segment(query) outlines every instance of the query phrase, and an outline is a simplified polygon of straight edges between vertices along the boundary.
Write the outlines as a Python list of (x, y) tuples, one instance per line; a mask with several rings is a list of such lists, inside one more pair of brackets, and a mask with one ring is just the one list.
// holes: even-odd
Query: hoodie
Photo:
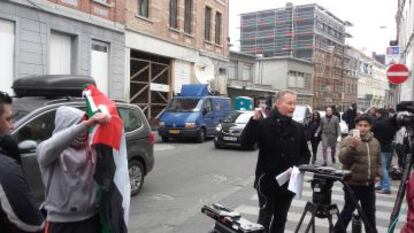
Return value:
[(55, 121), (55, 128), (51, 138), (41, 143), (38, 147), (37, 152), (37, 156), (46, 192), (46, 196), (45, 207), (48, 213), (47, 220), (51, 222), (75, 222), (85, 220), (97, 214), (96, 191), (97, 186), (93, 178), (95, 167), (96, 154), (86, 148), (78, 149), (71, 147), (77, 137), (87, 132), (88, 126), (84, 123), (80, 123), (85, 113), (78, 109), (70, 107), (59, 107), (56, 112)]

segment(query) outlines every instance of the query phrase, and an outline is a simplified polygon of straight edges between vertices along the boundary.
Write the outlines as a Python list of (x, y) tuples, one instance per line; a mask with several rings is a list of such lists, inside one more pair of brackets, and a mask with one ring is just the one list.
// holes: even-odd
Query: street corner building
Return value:
[(124, 94), (126, 86), (124, 82), (125, 45), (124, 32), (124, 0), (9, 0), (0, 2), (0, 48), (1, 52), (0, 57), (1, 77), (0, 84), (2, 90), (13, 94), (11, 87), (14, 80), (29, 75), (60, 74), (89, 75), (93, 77), (100, 89), (114, 99), (127, 100)]

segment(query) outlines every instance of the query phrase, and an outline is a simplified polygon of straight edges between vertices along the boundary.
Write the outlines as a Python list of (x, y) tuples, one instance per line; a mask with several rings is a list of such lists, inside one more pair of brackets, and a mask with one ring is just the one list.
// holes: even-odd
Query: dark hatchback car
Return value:
[(253, 117), (254, 113), (253, 111), (233, 111), (226, 117), (222, 123), (217, 126), (214, 141), (215, 148), (234, 147), (245, 149), (255, 150), (258, 146), (256, 145), (251, 148), (242, 148), (240, 138), (242, 133), (244, 129), (251, 117)]
[[(54, 130), (54, 119), (57, 108), (61, 106), (70, 106), (85, 110), (87, 106), (84, 99), (67, 97), (65, 98), (51, 99), (43, 97), (25, 97), (23, 98), (15, 98), (12, 106), (15, 123), (15, 128), (12, 133), (12, 136), (18, 144), (20, 150), (23, 170), (36, 201), (41, 202), (44, 198), (44, 187), (42, 183), (38, 163), (35, 154), (36, 147), (40, 142), (49, 138)], [(144, 177), (153, 169), (154, 163), (153, 148), (154, 140), (154, 136), (142, 110), (135, 105), (117, 101), (118, 111), (123, 121), (127, 144), (128, 162), (131, 187), (131, 195), (135, 195), (139, 193), (144, 182)]]

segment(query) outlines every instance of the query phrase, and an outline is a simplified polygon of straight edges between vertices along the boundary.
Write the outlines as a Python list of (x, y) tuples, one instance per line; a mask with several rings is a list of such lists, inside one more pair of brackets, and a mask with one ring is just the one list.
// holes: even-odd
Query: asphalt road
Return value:
[[(247, 187), (252, 187), (254, 170), (257, 156), (257, 152), (237, 150), (216, 150), (211, 140), (202, 144), (191, 142), (163, 143), (157, 142), (155, 146), (155, 168), (146, 178), (144, 186), (140, 194), (131, 200), (131, 205), (129, 226), (130, 232), (143, 233), (192, 232), (208, 232), (208, 228), (212, 225), (212, 221), (200, 213), (201, 205), (216, 202), (229, 197)], [(194, 226), (188, 221), (195, 216), (203, 217), (205, 221)], [(198, 230), (192, 230), (195, 226)]]

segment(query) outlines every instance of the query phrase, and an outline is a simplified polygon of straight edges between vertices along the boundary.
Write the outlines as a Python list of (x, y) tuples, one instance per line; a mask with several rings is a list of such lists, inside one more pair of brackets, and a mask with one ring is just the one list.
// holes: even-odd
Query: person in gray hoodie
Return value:
[(37, 156), (42, 176), (42, 180), (45, 186), (46, 196), (44, 207), (47, 211), (47, 222), (45, 232), (52, 233), (58, 232), (63, 233), (88, 232), (89, 233), (100, 232), (100, 227), (96, 197), (96, 193), (97, 185), (94, 180), (93, 176), (96, 164), (96, 155), (90, 147), (88, 143), (88, 128), (98, 124), (105, 124), (109, 122), (111, 116), (100, 113), (89, 119), (84, 112), (76, 108), (68, 107), (59, 107), (56, 112), (55, 121), (55, 128), (51, 138), (41, 143), (37, 149)]

